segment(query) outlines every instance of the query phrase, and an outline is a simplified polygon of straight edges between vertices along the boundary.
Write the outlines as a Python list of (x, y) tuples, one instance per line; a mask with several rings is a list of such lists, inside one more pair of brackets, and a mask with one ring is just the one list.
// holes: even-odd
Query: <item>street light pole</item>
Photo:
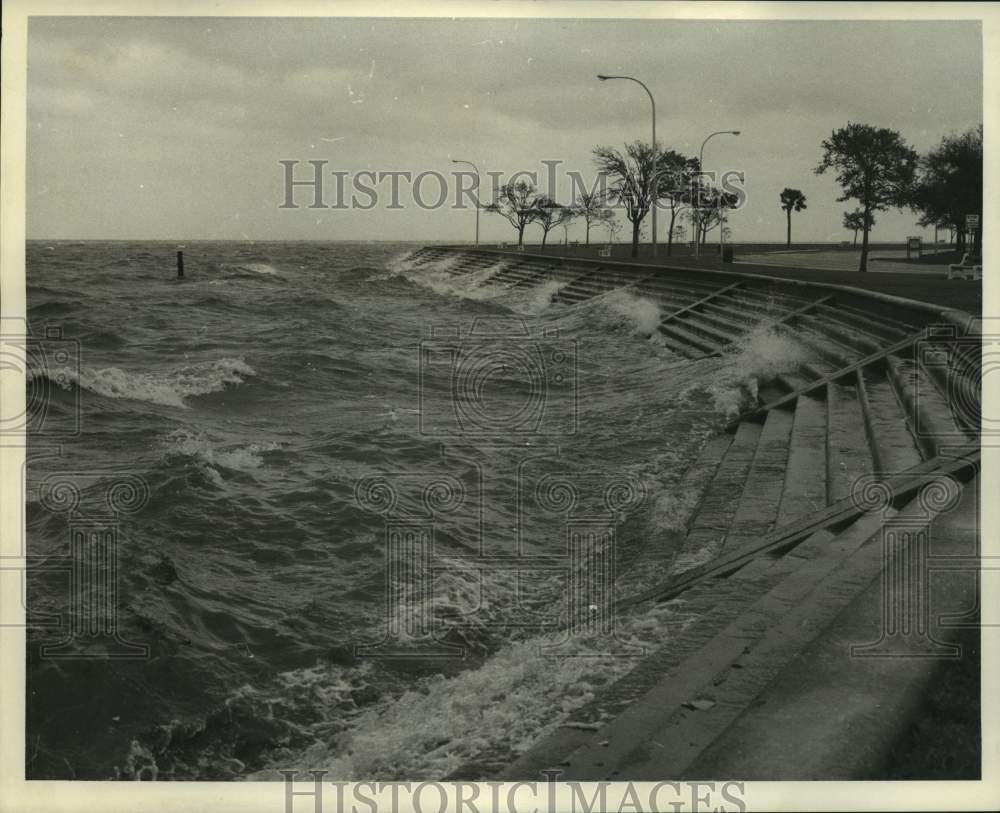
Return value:
[(452, 159), (452, 163), (468, 164), (473, 168), (477, 175), (477, 179), (476, 212), (475, 237), (475, 246), (479, 248), (479, 219), (480, 215), (479, 210), (480, 209), (478, 195), (478, 190), (481, 185), (481, 176), (477, 167), (473, 162), (460, 159)]
[[(733, 130), (728, 131), (717, 131), (710, 134), (703, 140), (699, 153), (699, 172), (703, 172), (703, 154), (705, 146), (712, 137), (722, 134), (730, 134), (736, 136), (740, 135), (741, 131)], [(700, 236), (698, 227), (696, 222), (695, 258), (700, 258)], [(720, 230), (720, 261), (721, 259), (721, 248), (722, 228), (721, 199), (720, 197), (719, 216), (720, 220), (719, 224)], [(697, 208), (693, 208), (692, 211), (697, 211)]]
[(623, 79), (632, 81), (640, 85), (646, 92), (650, 99), (652, 112), (652, 154), (653, 158), (652, 169), (652, 178), (653, 186), (651, 195), (652, 199), (652, 257), (657, 258), (657, 197), (658, 188), (657, 165), (656, 120), (656, 113), (655, 100), (649, 88), (640, 80), (630, 76), (619, 76), (597, 75), (598, 79), (602, 81), (613, 79)]

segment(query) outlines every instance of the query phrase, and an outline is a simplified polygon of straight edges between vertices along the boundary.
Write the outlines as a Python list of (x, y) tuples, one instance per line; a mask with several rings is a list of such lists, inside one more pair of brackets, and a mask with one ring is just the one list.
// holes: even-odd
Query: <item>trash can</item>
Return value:
[(734, 255), (733, 248), (730, 244), (723, 247), (722, 260), (725, 263), (732, 263)]

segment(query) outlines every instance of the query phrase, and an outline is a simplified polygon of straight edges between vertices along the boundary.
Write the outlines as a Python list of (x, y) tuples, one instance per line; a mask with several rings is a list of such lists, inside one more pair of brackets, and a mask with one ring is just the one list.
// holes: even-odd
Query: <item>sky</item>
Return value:
[[(28, 239), (472, 240), (474, 211), (417, 207), (406, 179), (400, 178), (399, 208), (391, 208), (391, 175), (383, 178), (374, 208), (313, 208), (309, 189), (295, 190), (296, 208), (285, 208), (285, 170), (280, 161), (296, 161), (295, 178), (312, 178), (311, 161), (325, 161), (324, 203), (336, 203), (335, 171), (343, 174), (347, 199), (358, 172), (454, 172), (453, 158), (472, 160), (485, 173), (537, 172), (547, 186), (546, 162), (559, 161), (555, 199), (568, 203), (570, 170), (593, 181), (592, 148), (650, 139), (650, 103), (641, 86), (625, 81), (599, 82), (594, 74), (629, 74), (644, 80), (657, 102), (657, 142), (694, 157), (708, 132), (739, 129), (740, 136), (715, 136), (705, 148), (704, 168), (745, 172), (746, 207), (730, 216), (734, 241), (784, 240), (786, 219), (777, 198), (786, 185), (803, 191), (808, 209), (792, 215), (794, 241), (848, 240), (841, 216), (857, 203), (836, 201), (841, 193), (832, 174), (816, 176), (823, 138), (851, 121), (895, 129), (920, 153), (982, 122), (982, 40), (978, 22), (780, 22), (350, 18), (34, 17), (29, 23), (27, 227)], [(911, 211), (879, 213), (872, 240), (894, 240), (921, 233)], [(510, 240), (515, 235), (504, 219), (482, 214), (483, 241)], [(438, 184), (426, 178), (419, 188), (427, 205), (438, 196)], [(572, 226), (568, 239), (583, 239), (582, 226)], [(531, 226), (527, 238), (540, 240), (540, 230)]]

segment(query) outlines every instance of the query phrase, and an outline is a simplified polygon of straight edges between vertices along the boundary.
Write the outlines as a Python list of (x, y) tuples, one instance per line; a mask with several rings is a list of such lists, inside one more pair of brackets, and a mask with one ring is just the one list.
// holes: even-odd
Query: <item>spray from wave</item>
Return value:
[(114, 399), (142, 401), (163, 406), (186, 408), (185, 399), (221, 391), (228, 387), (242, 384), (246, 378), (255, 375), (255, 370), (242, 359), (224, 358), (215, 361), (203, 362), (162, 372), (150, 373), (129, 372), (117, 367), (111, 367), (93, 370), (85, 368), (78, 372), (68, 367), (56, 370), (32, 369), (27, 373), (29, 381), (49, 380), (68, 390), (76, 386), (102, 396)]

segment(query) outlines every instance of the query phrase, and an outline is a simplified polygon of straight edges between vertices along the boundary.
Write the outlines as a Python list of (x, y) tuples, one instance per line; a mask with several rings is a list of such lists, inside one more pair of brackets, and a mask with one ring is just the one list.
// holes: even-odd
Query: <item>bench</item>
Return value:
[(598, 252), (598, 256), (603, 258), (607, 258), (611, 257), (611, 246), (609, 245), (600, 248)]
[(982, 280), (982, 267), (981, 263), (977, 263), (971, 258), (969, 254), (964, 254), (961, 262), (957, 264), (951, 264), (948, 266), (947, 279), (963, 279)]

